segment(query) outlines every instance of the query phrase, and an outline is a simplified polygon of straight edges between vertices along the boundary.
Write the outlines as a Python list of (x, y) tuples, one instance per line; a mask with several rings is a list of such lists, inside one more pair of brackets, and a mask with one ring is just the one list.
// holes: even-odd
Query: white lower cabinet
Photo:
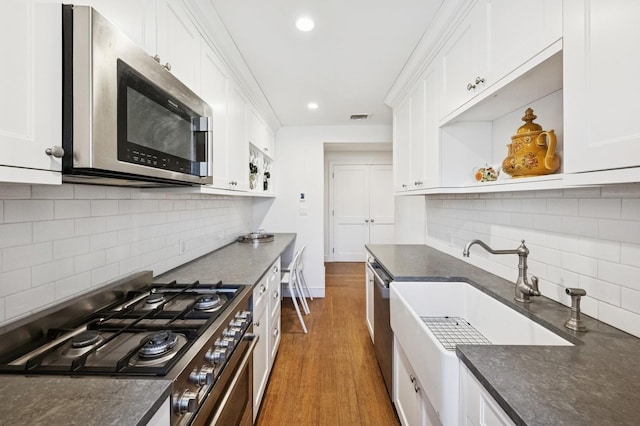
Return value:
[(429, 426), (442, 425), (433, 407), (429, 401), (425, 392), (407, 358), (398, 342), (394, 336), (393, 371), (393, 400), (401, 423), (405, 426)]
[(515, 424), (511, 420), (489, 393), (485, 390), (462, 362), (460, 362), (460, 391), (459, 400), (461, 424), (468, 426), (510, 426)]
[[(366, 270), (365, 292), (366, 296), (365, 300), (366, 308), (366, 321), (370, 336), (373, 342), (375, 342), (374, 331), (374, 298), (375, 284), (374, 277), (373, 273), (367, 265)], [(368, 262), (373, 256), (367, 253)]]
[(279, 345), (280, 339), (280, 257), (270, 267), (261, 280), (255, 287), (253, 293), (253, 332), (258, 340), (253, 353), (253, 418), (255, 422), (264, 394)]

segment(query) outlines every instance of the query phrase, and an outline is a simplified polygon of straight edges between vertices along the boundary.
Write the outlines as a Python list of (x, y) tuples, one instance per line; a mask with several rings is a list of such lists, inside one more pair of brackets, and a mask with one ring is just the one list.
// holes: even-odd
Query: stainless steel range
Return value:
[(39, 375), (45, 374), (126, 376), (173, 379), (171, 425), (219, 424), (223, 425), (252, 424), (252, 352), (256, 342), (252, 333), (251, 286), (216, 283), (153, 283), (152, 272), (142, 272), (54, 308), (14, 325), (0, 337), (0, 373)]

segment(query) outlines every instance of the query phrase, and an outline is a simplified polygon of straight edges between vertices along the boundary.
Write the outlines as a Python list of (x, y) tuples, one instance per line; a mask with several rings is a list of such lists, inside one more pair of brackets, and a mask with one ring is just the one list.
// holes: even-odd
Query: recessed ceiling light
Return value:
[(308, 103), (307, 107), (309, 108), (307, 109), (313, 110), (318, 109), (318, 104), (315, 102), (310, 102), (311, 103)]
[(296, 22), (296, 27), (301, 31), (307, 32), (312, 30), (314, 27), (314, 22), (311, 18), (307, 17), (300, 17)]

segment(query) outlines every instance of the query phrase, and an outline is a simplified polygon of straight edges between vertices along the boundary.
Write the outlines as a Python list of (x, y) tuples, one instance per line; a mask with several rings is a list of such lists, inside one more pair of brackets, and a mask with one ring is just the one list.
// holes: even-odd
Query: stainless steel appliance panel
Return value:
[(387, 273), (375, 262), (367, 262), (367, 266), (372, 271), (374, 278), (374, 347), (376, 355), (389, 396), (392, 397), (392, 378), (393, 356), (393, 333), (390, 324), (390, 315), (389, 284), (391, 280)]

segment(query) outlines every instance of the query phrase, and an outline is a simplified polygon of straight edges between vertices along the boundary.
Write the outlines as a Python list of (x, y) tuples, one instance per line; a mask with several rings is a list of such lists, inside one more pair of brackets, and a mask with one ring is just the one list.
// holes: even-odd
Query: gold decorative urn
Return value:
[(550, 174), (558, 170), (560, 163), (560, 158), (555, 152), (557, 140), (554, 130), (543, 131), (540, 125), (533, 122), (537, 117), (529, 107), (522, 119), (526, 123), (517, 130), (517, 134), (511, 137), (512, 141), (508, 146), (508, 156), (503, 160), (502, 167), (503, 171), (513, 177), (517, 177), (536, 176)]

